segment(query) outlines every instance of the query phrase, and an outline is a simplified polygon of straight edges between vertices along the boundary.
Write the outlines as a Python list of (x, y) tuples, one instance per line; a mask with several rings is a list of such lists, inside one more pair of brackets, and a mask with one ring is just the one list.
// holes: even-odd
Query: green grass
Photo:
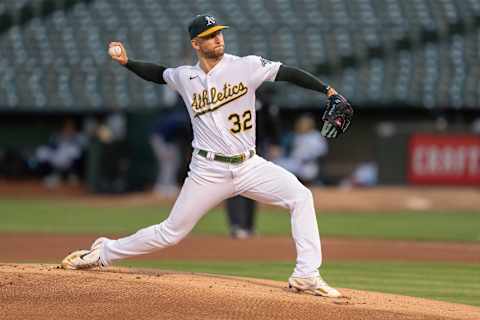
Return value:
[[(334, 286), (408, 295), (480, 306), (480, 269), (478, 265), (431, 263), (362, 262), (336, 262), (327, 264), (322, 270), (322, 275)], [(63, 201), (33, 201), (0, 199), (0, 232), (37, 232), (70, 234), (77, 233), (100, 234), (123, 234), (133, 232), (142, 227), (161, 222), (168, 215), (168, 208), (153, 206), (121, 207), (123, 206), (99, 207)], [(480, 241), (480, 212), (401, 212), (388, 214), (376, 213), (322, 213), (318, 217), (320, 231), (322, 236), (335, 236), (365, 238), (456, 241)], [(293, 263), (278, 262), (219, 262), (127, 261), (122, 265), (184, 271), (213, 273), (262, 278), (285, 281), (293, 268)], [(259, 233), (263, 235), (290, 235), (290, 218), (287, 212), (278, 210), (263, 210), (258, 216), (257, 224)], [(214, 210), (205, 216), (196, 227), (193, 232), (197, 234), (216, 235), (227, 235), (226, 214), (221, 210)]]
[[(1, 199), (0, 204), (0, 232), (33, 232), (56, 233), (124, 234), (133, 232), (142, 227), (161, 222), (168, 214), (168, 208), (153, 206), (124, 207), (120, 206), (102, 207), (89, 206), (65, 201), (39, 201), (7, 200)], [(385, 214), (381, 213), (322, 213), (318, 217), (320, 231), (322, 236), (336, 236), (366, 238), (420, 240), (465, 241), (480, 241), (480, 212), (402, 212)], [(258, 216), (258, 233), (264, 235), (290, 235), (290, 216), (286, 211), (276, 210), (263, 210)], [(193, 231), (195, 234), (223, 235), (227, 234), (226, 218), (223, 210), (213, 210), (202, 219)]]
[[(480, 269), (478, 265), (433, 263), (358, 262), (338, 262), (329, 263), (322, 268), (322, 275), (332, 286), (405, 295), (480, 306)], [(229, 275), (286, 281), (294, 266), (293, 263), (279, 262), (262, 263), (258, 262), (197, 262), (175, 261), (127, 261), (120, 265), (132, 267), (157, 268), (168, 270), (195, 272)]]

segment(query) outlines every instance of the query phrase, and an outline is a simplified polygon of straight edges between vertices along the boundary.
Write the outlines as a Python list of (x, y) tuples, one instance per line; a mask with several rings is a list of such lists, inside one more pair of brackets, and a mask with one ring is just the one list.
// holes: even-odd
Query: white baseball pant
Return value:
[(315, 276), (319, 274), (318, 269), (322, 263), (320, 240), (311, 191), (301, 184), (294, 175), (282, 168), (256, 155), (240, 164), (229, 164), (207, 159), (194, 153), (190, 166), (190, 170), (178, 197), (167, 219), (159, 224), (144, 228), (129, 237), (106, 241), (101, 252), (101, 262), (105, 265), (109, 265), (113, 261), (137, 255), (146, 254), (176, 244), (188, 234), (203, 215), (227, 198), (237, 195), (241, 195), (263, 203), (277, 205), (290, 210), (291, 216), (292, 235), (296, 246), (297, 258), (293, 276), (302, 277)]

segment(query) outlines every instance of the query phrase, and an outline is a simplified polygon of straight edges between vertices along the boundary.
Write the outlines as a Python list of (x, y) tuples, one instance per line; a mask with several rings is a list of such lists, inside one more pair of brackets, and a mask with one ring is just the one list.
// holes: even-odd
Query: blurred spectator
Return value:
[(373, 161), (366, 161), (359, 164), (354, 170), (352, 174), (341, 182), (341, 187), (347, 188), (356, 187), (371, 187), (377, 185), (378, 181), (378, 165)]
[(286, 146), (287, 154), (274, 160), (274, 162), (296, 175), (303, 183), (308, 184), (316, 182), (321, 170), (320, 165), (320, 160), (328, 153), (328, 145), (327, 141), (316, 128), (314, 117), (306, 113), (296, 121), (293, 134), (286, 137)]
[(82, 162), (87, 141), (85, 136), (77, 131), (74, 121), (68, 118), (59, 132), (53, 134), (48, 144), (37, 148), (32, 164), (33, 168), (44, 176), (44, 182), (47, 187), (52, 188), (59, 186), (64, 178), (70, 183), (77, 183), (82, 174), (81, 170), (82, 166)]
[(123, 109), (113, 105), (107, 107), (108, 113), (98, 117), (91, 116), (85, 119), (83, 129), (90, 139), (88, 154), (88, 166), (86, 172), (87, 176), (86, 183), (90, 191), (97, 193), (122, 193), (128, 191), (128, 173), (130, 166), (129, 151), (127, 137), (127, 118)]
[(121, 141), (125, 139), (127, 130), (125, 114), (116, 108), (113, 108), (113, 112), (109, 113), (102, 123), (96, 128), (96, 135), (101, 142), (106, 144), (118, 141)]
[(157, 160), (158, 170), (156, 181), (153, 190), (156, 194), (166, 198), (172, 198), (177, 195), (179, 188), (177, 177), (183, 158), (181, 154), (181, 144), (179, 140), (183, 139), (188, 135), (184, 133), (189, 127), (189, 121), (187, 111), (178, 96), (175, 101), (175, 105), (169, 110), (167, 115), (161, 115), (154, 125), (150, 137), (150, 144)]

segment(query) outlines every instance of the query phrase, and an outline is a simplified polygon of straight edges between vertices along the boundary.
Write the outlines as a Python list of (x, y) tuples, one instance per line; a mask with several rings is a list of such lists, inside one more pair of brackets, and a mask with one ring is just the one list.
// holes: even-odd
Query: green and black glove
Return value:
[(324, 121), (321, 132), (322, 135), (327, 138), (336, 138), (340, 134), (345, 133), (350, 126), (353, 115), (353, 109), (351, 105), (346, 98), (339, 94), (332, 94), (328, 99), (325, 111), (323, 115), (322, 120)]

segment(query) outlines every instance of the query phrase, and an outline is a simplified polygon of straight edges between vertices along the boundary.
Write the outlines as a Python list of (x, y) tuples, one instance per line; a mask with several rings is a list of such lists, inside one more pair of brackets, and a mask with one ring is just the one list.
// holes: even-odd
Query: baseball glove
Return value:
[(332, 94), (328, 99), (325, 111), (322, 118), (324, 122), (322, 128), (321, 133), (324, 137), (331, 138), (336, 138), (340, 134), (345, 133), (350, 125), (353, 114), (353, 109), (349, 102), (348, 102), (346, 98), (339, 94)]

